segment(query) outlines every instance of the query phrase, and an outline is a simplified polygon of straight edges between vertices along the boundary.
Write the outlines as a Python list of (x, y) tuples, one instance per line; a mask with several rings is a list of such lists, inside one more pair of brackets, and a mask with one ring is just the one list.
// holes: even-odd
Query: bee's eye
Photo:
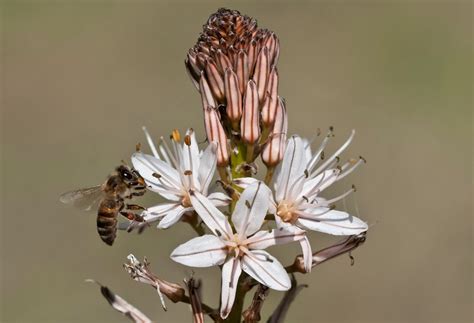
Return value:
[(132, 175), (131, 173), (127, 171), (123, 171), (122, 173), (122, 177), (124, 177), (126, 179), (131, 180), (133, 176)]

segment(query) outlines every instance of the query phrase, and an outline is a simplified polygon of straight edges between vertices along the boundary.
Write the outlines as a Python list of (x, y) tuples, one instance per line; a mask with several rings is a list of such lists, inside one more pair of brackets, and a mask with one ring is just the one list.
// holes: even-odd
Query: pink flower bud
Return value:
[(263, 149), (262, 154), (262, 159), (267, 167), (273, 167), (277, 165), (283, 158), (286, 147), (287, 131), (288, 122), (286, 109), (284, 101), (280, 98), (278, 98), (278, 104), (275, 115), (275, 119), (272, 133), (270, 135), (269, 140)]
[(257, 58), (253, 79), (257, 86), (259, 102), (263, 102), (266, 92), (267, 79), (269, 72), (270, 68), (269, 63), (268, 51), (267, 47), (263, 47), (259, 54)]
[(249, 144), (253, 144), (259, 139), (260, 133), (260, 117), (258, 96), (257, 87), (255, 83), (251, 79), (247, 84), (244, 100), (243, 112), (241, 124), (241, 137), (243, 141)]
[(210, 106), (211, 107), (215, 107), (217, 106), (211, 90), (205, 76), (204, 77), (204, 72), (202, 72), (201, 75), (199, 83), (199, 88), (201, 96), (203, 109), (205, 109)]
[(209, 85), (214, 96), (217, 101), (222, 102), (222, 101), (224, 97), (224, 82), (222, 77), (218, 70), (218, 69), (213, 59), (209, 58), (208, 57), (207, 62), (206, 67), (205, 67), (207, 79), (209, 81)]
[(276, 117), (277, 109), (279, 103), (278, 92), (278, 72), (276, 66), (274, 66), (271, 71), (268, 82), (267, 87), (267, 95), (264, 103), (262, 109), (262, 122), (265, 127), (272, 127)]
[(242, 97), (241, 92), (239, 88), (238, 79), (237, 75), (231, 69), (227, 68), (225, 72), (225, 94), (227, 102), (226, 112), (229, 119), (232, 123), (239, 123), (242, 113)]
[(207, 136), (208, 141), (217, 143), (218, 147), (217, 152), (217, 166), (227, 166), (229, 161), (229, 151), (227, 143), (227, 138), (223, 127), (220, 121), (217, 109), (209, 106), (204, 109), (205, 128)]

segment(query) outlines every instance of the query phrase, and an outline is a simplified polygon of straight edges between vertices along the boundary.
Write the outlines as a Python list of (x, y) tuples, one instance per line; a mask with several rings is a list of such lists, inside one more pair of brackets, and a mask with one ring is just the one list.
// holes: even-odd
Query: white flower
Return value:
[[(295, 227), (317, 231), (334, 235), (354, 235), (362, 233), (368, 229), (367, 224), (358, 218), (347, 213), (333, 209), (332, 204), (353, 192), (354, 188), (335, 198), (327, 200), (319, 196), (321, 192), (332, 184), (346, 176), (362, 163), (363, 159), (356, 161), (352, 160), (341, 166), (337, 166), (338, 155), (344, 151), (352, 140), (355, 133), (354, 130), (348, 140), (331, 156), (325, 159), (323, 163), (317, 167), (331, 133), (324, 139), (322, 145), (312, 154), (308, 142), (297, 136), (293, 136), (289, 139), (283, 160), (278, 169), (273, 181), (274, 195), (270, 203), (270, 212), (273, 213), (278, 227)], [(238, 186), (245, 187), (253, 183), (256, 179), (248, 178), (242, 178), (234, 181)], [(312, 261), (305, 257), (305, 263)]]
[(306, 239), (304, 231), (296, 228), (259, 231), (268, 210), (271, 191), (263, 182), (256, 182), (245, 189), (237, 203), (231, 219), (237, 233), (234, 233), (226, 216), (222, 213), (206, 198), (198, 192), (191, 193), (191, 200), (196, 211), (214, 235), (205, 235), (191, 240), (179, 246), (172, 252), (171, 257), (175, 262), (194, 267), (208, 267), (222, 264), (221, 317), (226, 318), (230, 312), (234, 301), (239, 277), (242, 270), (259, 282), (275, 290), (288, 290), (291, 286), (290, 280), (284, 268), (278, 260), (264, 250), (268, 247), (279, 244)]
[(208, 197), (215, 206), (224, 206), (230, 202), (230, 198), (225, 194), (218, 192), (208, 195), (209, 186), (213, 178), (216, 167), (216, 144), (211, 143), (202, 153), (199, 150), (193, 129), (188, 130), (184, 139), (184, 143), (180, 144), (180, 134), (175, 130), (171, 137), (171, 148), (163, 139), (157, 149), (145, 128), (145, 133), (152, 152), (153, 156), (138, 152), (132, 155), (132, 162), (134, 167), (145, 180), (149, 190), (156, 192), (170, 202), (148, 208), (142, 215), (147, 222), (161, 220), (158, 227), (164, 229), (169, 227), (178, 222), (185, 213), (194, 210), (190, 200), (189, 190), (194, 190)]

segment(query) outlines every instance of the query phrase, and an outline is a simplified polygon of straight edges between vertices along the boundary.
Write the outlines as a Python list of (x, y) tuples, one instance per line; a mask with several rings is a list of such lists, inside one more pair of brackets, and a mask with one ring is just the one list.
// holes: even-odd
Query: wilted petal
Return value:
[(193, 267), (208, 267), (222, 264), (225, 260), (227, 255), (225, 243), (221, 239), (213, 235), (203, 235), (203, 236), (195, 238), (177, 247), (171, 254), (171, 259), (182, 264)]
[(311, 212), (315, 215), (309, 215), (304, 217), (300, 216), (297, 221), (298, 224), (305, 228), (312, 230), (335, 235), (356, 235), (368, 230), (368, 225), (360, 219), (352, 216), (345, 212), (335, 210), (331, 210), (323, 207), (306, 211)]
[(291, 282), (284, 268), (278, 260), (264, 250), (252, 250), (244, 255), (242, 259), (242, 269), (257, 281), (273, 289), (282, 291), (287, 290), (291, 287)]
[(302, 240), (306, 238), (306, 234), (304, 230), (298, 228), (293, 227), (286, 229), (276, 229), (269, 231), (260, 231), (245, 241), (250, 249), (265, 249), (271, 246), (279, 244), (284, 244), (288, 243)]
[(243, 191), (235, 207), (232, 217), (232, 221), (237, 231), (241, 237), (246, 237), (251, 235), (260, 229), (268, 210), (271, 191), (263, 182), (258, 181)]
[(214, 205), (211, 201), (204, 196), (198, 192), (193, 191), (190, 192), (191, 202), (195, 210), (201, 218), (206, 224), (213, 233), (218, 236), (222, 235), (229, 240), (233, 234), (232, 229), (225, 215), (220, 211)]
[(178, 222), (181, 218), (185, 212), (192, 210), (192, 208), (184, 208), (184, 207), (180, 205), (175, 208), (167, 213), (163, 219), (160, 222), (157, 227), (161, 229), (166, 229)]
[(239, 258), (233, 257), (224, 263), (222, 270), (222, 277), (221, 300), (221, 307), (220, 312), (223, 319), (227, 318), (232, 308), (235, 298), (236, 291), (238, 286), (238, 280), (240, 276), (242, 271), (240, 262)]
[(275, 182), (276, 194), (276, 200), (280, 201), (286, 198), (290, 195), (294, 196), (300, 194), (301, 188), (298, 191), (296, 186), (295, 188), (295, 182), (299, 181), (303, 184), (302, 178), (305, 174), (306, 164), (304, 149), (304, 145), (300, 137), (294, 136), (288, 140), (288, 144), (281, 164), (281, 168), (278, 174)]

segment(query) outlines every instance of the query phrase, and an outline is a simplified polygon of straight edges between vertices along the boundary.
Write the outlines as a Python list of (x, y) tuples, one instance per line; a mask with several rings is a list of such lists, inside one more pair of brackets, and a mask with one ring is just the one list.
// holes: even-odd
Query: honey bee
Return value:
[(131, 199), (136, 196), (141, 196), (145, 194), (146, 190), (146, 185), (144, 180), (136, 170), (124, 165), (116, 167), (116, 169), (103, 184), (92, 187), (66, 192), (60, 196), (60, 201), (66, 204), (72, 204), (78, 208), (87, 211), (97, 209), (97, 230), (100, 237), (106, 244), (112, 245), (116, 237), (117, 227), (117, 219), (119, 213), (131, 221), (138, 222), (145, 222), (141, 216), (130, 211), (144, 210), (143, 207), (133, 204), (125, 204), (125, 199)]

